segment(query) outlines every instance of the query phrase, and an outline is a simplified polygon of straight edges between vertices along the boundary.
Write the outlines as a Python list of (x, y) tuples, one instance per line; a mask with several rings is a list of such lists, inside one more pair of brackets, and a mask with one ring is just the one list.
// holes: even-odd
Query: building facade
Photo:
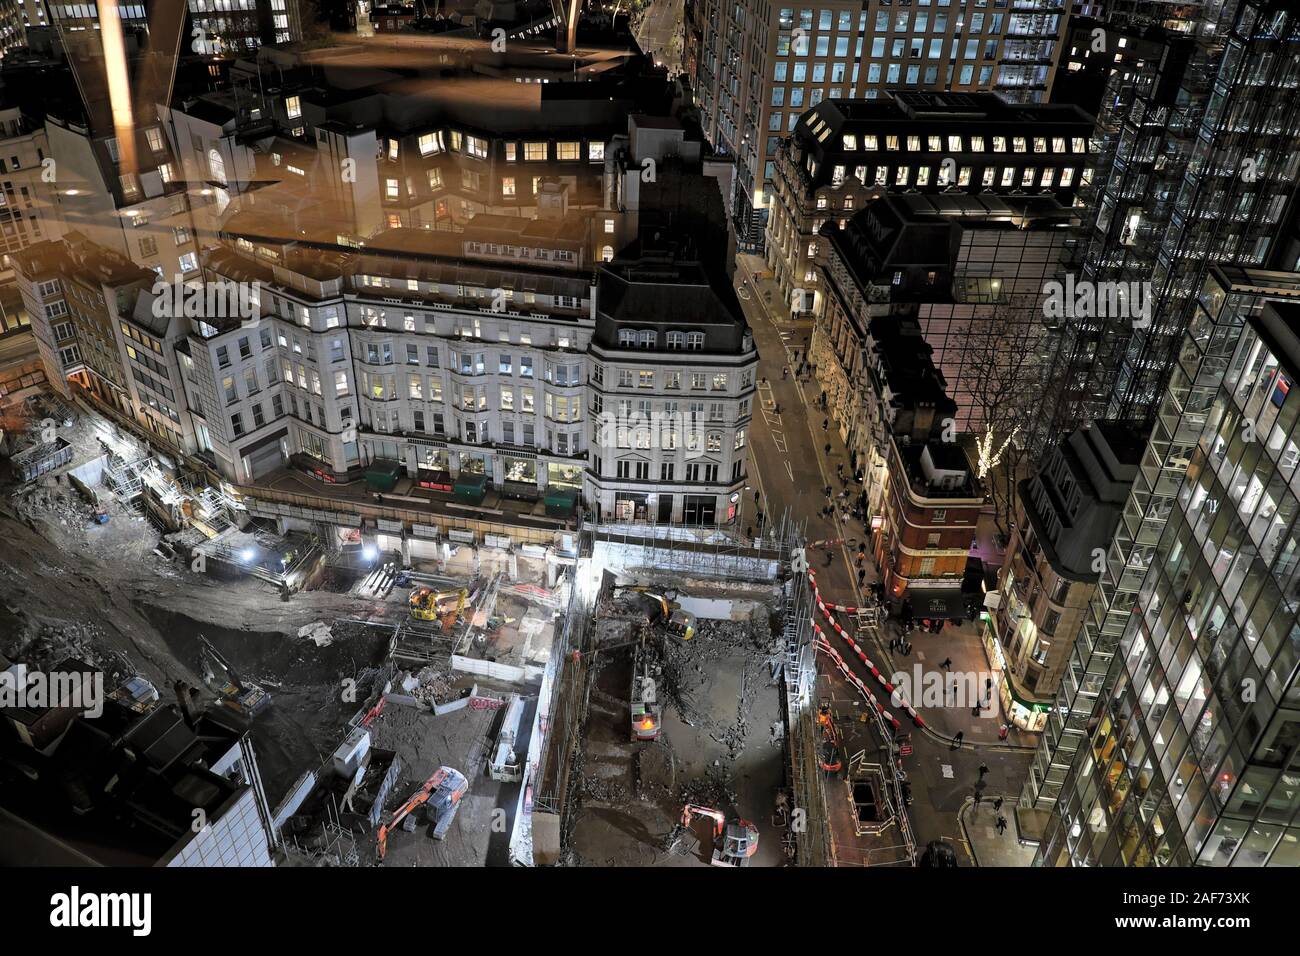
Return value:
[(1045, 724), (1076, 636), (1094, 592), (1108, 545), (1138, 466), (1145, 439), (1128, 426), (1102, 422), (1077, 431), (1055, 449), (1043, 468), (1018, 484), (1016, 515), (996, 594), (990, 602), (983, 638), (990, 657), (1001, 672), (1000, 698), (1012, 724), (1038, 733)]
[(775, 166), (767, 228), (766, 261), (792, 311), (816, 312), (816, 267), (820, 228), (826, 221), (844, 221), (879, 196), (923, 194), (930, 196), (977, 195), (983, 198), (1035, 195), (1053, 198), (1065, 210), (1073, 206), (1077, 188), (1090, 183), (1092, 118), (1073, 106), (1012, 104), (991, 93), (954, 94), (920, 91), (882, 94), (874, 99), (830, 100), (804, 113), (789, 136), (774, 148)]
[[(1198, 318), (1189, 331), (1111, 552), (1091, 617), (1111, 627), (1094, 642), (1087, 623), (1075, 651), (1087, 684), (1063, 694), (1058, 711), (1075, 748), (1053, 796), (1050, 777), (1056, 766), (1037, 764), (1026, 796), (1053, 797), (1052, 818), (1038, 855), (1044, 865), (1296, 865), (1300, 860), (1300, 831), (1293, 825), (1300, 798), (1294, 786), (1300, 692), (1300, 591), (1300, 532), (1291, 527), (1298, 507), (1292, 480), (1300, 455), (1292, 435), (1297, 410), (1287, 397), (1300, 367), (1300, 313), (1294, 276), (1218, 268), (1198, 301)], [(1168, 458), (1159, 453), (1162, 425), (1180, 448)], [(1163, 457), (1170, 473), (1152, 487)]]
[(1066, 27), (1068, 4), (1063, 0), (1019, 0), (986, 9), (974, 0), (950, 0), (914, 10), (875, 0), (865, 4), (834, 2), (815, 8), (787, 8), (752, 0), (728, 6), (715, 0), (703, 0), (693, 5), (696, 71), (691, 77), (706, 136), (718, 151), (738, 160), (734, 209), (742, 248), (761, 249), (781, 136), (793, 131), (804, 111), (827, 99), (873, 98), (888, 89), (971, 91), (997, 90), (1014, 99), (1032, 102), (1045, 99), (1054, 75), (1057, 45)]
[(1213, 263), (1231, 262), (1258, 268), (1293, 269), (1300, 249), (1289, 223), (1300, 163), (1300, 124), (1295, 119), (1298, 64), (1292, 54), (1300, 35), (1295, 14), (1287, 3), (1244, 1), (1194, 9), (1190, 23), (1165, 28), (1162, 11), (1142, 4), (1114, 14), (1108, 22), (1148, 29), (1146, 43), (1109, 76), (1097, 129), (1099, 149), (1094, 188), (1083, 195), (1090, 212), (1071, 266), (1079, 279), (1099, 285), (1119, 283), (1147, 292), (1147, 307), (1139, 317), (1126, 307), (1082, 308), (1060, 321), (1060, 345), (1052, 377), (1059, 393), (1047, 423), (1048, 441), (1092, 417), (1150, 419), (1158, 404), (1184, 332), (1195, 313), (1195, 298)]

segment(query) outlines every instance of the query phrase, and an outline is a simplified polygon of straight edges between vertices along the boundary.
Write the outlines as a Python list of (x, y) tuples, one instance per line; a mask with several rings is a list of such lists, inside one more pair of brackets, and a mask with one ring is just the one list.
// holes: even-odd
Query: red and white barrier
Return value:
[[(924, 720), (871, 660), (867, 656), (865, 652), (834, 618), (830, 609), (852, 612), (858, 610), (836, 605), (830, 606), (823, 602), (816, 581), (815, 574), (810, 568), (807, 572), (816, 604), (830, 625), (839, 636), (851, 649), (877, 680), (891, 696), (891, 700), (897, 698), (899, 705), (911, 718), (918, 728), (923, 728), (925, 724)], [(822, 633), (815, 620), (811, 622), (818, 634)]]

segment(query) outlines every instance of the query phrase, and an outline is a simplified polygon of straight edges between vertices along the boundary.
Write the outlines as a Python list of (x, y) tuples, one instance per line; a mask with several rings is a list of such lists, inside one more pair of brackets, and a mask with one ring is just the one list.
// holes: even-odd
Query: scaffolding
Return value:
[(640, 550), (643, 567), (682, 572), (696, 576), (731, 579), (774, 580), (796, 541), (803, 541), (806, 522), (796, 521), (787, 509), (767, 523), (761, 534), (751, 537), (740, 533), (740, 517), (728, 524), (690, 525), (652, 521), (600, 523), (599, 519), (590, 519), (589, 528), (594, 543), (602, 543)]
[(794, 863), (800, 866), (830, 866), (829, 824), (823, 780), (818, 763), (818, 745), (813, 702), (816, 674), (811, 638), (813, 599), (806, 575), (796, 573), (785, 585), (782, 613), (784, 644), (783, 675), (785, 695), (787, 755), (789, 762), (789, 782), (795, 812), (802, 810), (802, 825), (790, 829)]

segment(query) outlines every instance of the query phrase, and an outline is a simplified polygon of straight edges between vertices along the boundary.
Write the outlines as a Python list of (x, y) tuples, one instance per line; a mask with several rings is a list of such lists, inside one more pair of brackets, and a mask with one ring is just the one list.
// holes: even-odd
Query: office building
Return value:
[(1300, 697), (1300, 531), (1292, 527), (1298, 506), (1294, 483), (1300, 450), (1292, 433), (1299, 409), (1288, 395), (1300, 370), (1300, 286), (1294, 274), (1215, 266), (1197, 305), (1123, 516), (1034, 765), (1023, 801), (1052, 812), (1038, 855), (1042, 865), (1154, 865), (1295, 866), (1300, 864), (1296, 743)]
[(1096, 588), (1104, 556), (1145, 447), (1145, 437), (1123, 423), (1099, 422), (1073, 432), (1034, 474), (1018, 483), (1015, 518), (996, 594), (985, 599), (988, 613), (983, 636), (988, 654), (1000, 672), (998, 692), (1005, 712), (1013, 725), (1038, 733), (1045, 724), (1078, 630)]
[(766, 261), (792, 311), (817, 312), (816, 261), (821, 224), (838, 219), (842, 223), (874, 198), (885, 195), (1049, 196), (1069, 210), (1078, 188), (1091, 182), (1091, 117), (1072, 106), (1011, 104), (992, 93), (954, 94), (924, 91), (884, 93), (876, 99), (830, 100), (804, 113), (789, 136), (777, 146), (767, 230)]
[(1300, 127), (1292, 120), (1296, 107), (1295, 15), (1289, 3), (1249, 1), (1199, 9), (1191, 26), (1176, 33), (1144, 19), (1146, 6), (1112, 18), (1131, 27), (1146, 24), (1143, 47), (1108, 77), (1098, 121), (1099, 150), (1093, 188), (1082, 193), (1091, 213), (1069, 268), (1101, 290), (1113, 282), (1146, 294), (1145, 306), (1136, 315), (1133, 296), (1115, 306), (1078, 309), (1056, 323), (1061, 344), (1052, 376), (1060, 391), (1053, 413), (1044, 419), (1044, 442), (1085, 421), (1103, 417), (1151, 420), (1209, 270), (1215, 262), (1291, 269), (1300, 247), (1284, 227), (1300, 167)]
[(1053, 78), (1057, 45), (1066, 26), (1065, 0), (997, 0), (989, 7), (981, 0), (946, 0), (913, 8), (872, 0), (866, 4), (833, 2), (816, 9), (785, 7), (749, 0), (729, 7), (715, 0), (702, 0), (691, 7), (694, 20), (687, 33), (700, 39), (687, 44), (697, 69), (690, 77), (707, 138), (719, 152), (738, 160), (734, 210), (742, 249), (761, 251), (767, 213), (775, 186), (777, 154), (781, 138), (794, 130), (803, 112), (827, 99), (875, 98), (888, 90), (947, 90), (958, 94), (993, 89), (1013, 99), (1034, 103), (1045, 99)]

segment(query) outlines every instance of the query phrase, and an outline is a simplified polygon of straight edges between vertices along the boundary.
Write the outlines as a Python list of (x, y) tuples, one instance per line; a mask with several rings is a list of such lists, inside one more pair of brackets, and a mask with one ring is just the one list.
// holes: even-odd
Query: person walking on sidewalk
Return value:
[(999, 835), (1003, 835), (1007, 827), (1007, 821), (1005, 816), (999, 815), (997, 819), (996, 827)]
[(952, 661), (950, 657), (946, 657), (944, 661), (940, 665), (941, 668), (947, 670), (951, 670)]
[(981, 780), (990, 772), (990, 768), (986, 764), (982, 762), (978, 768), (979, 776)]
[(1000, 725), (999, 735), (999, 739), (1004, 741), (1008, 739), (1009, 731), (1009, 726), (1005, 723)]
[(964, 739), (964, 732), (959, 730), (952, 739), (950, 750), (956, 750), (960, 748)]
[(1003, 797), (999, 796), (995, 800), (993, 804), (993, 808), (995, 812), (1000, 812), (1001, 808), (1003, 804)]
[(824, 448), (824, 454), (829, 456), (831, 449), (831, 444), (827, 443)]
[(822, 426), (824, 432), (828, 431), (829, 423), (829, 419), (824, 417), (823, 421)]
[(788, 365), (783, 366), (782, 375), (783, 380), (788, 379), (789, 372), (790, 370)]

